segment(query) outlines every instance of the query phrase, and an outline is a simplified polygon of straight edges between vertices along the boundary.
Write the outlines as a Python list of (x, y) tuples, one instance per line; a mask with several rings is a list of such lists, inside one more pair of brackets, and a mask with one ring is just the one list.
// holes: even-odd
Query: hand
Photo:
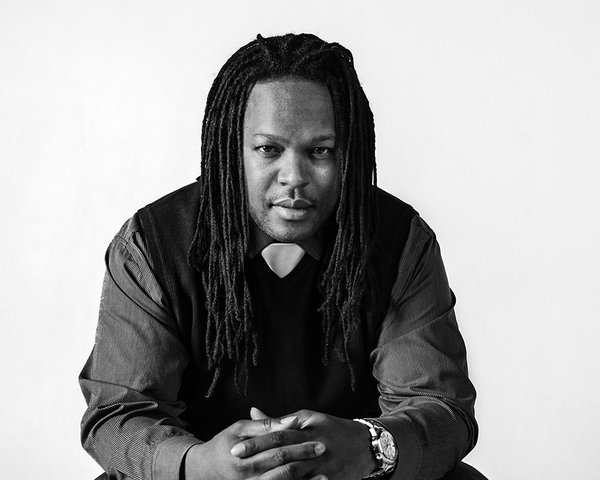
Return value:
[[(324, 455), (301, 461), (289, 461), (260, 475), (260, 480), (292, 480), (324, 476), (329, 480), (344, 480), (361, 479), (371, 473), (378, 467), (370, 449), (370, 436), (366, 427), (360, 423), (308, 410), (302, 410), (293, 414), (292, 417), (297, 417), (294, 426), (302, 436), (294, 437), (293, 431), (280, 432), (287, 443), (298, 437), (298, 441), (322, 443), (325, 447)], [(235, 454), (243, 458), (250, 458), (254, 455), (269, 448), (267, 435), (244, 440), (235, 449)], [(256, 421), (266, 421), (269, 417), (257, 409), (251, 409), (251, 418)], [(275, 418), (271, 422), (278, 422)]]
[[(305, 441), (306, 435), (297, 429), (299, 420), (295, 415), (280, 419), (265, 418), (238, 421), (215, 436), (208, 442), (192, 446), (185, 457), (185, 480), (204, 480), (208, 479), (241, 480), (261, 475), (275, 468), (318, 457), (325, 449), (323, 444), (317, 441)], [(244, 448), (246, 444), (253, 445), (251, 453)]]

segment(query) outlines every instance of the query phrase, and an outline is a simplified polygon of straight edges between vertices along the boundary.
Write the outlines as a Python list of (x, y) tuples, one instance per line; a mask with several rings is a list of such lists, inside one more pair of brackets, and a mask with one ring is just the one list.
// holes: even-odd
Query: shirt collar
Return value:
[[(252, 258), (256, 257), (265, 247), (277, 241), (273, 239), (259, 227), (256, 224), (251, 218), (249, 224), (250, 230), (250, 239), (248, 251), (248, 256)], [(321, 234), (319, 233), (301, 241), (295, 242), (300, 246), (313, 258), (318, 261), (321, 260), (323, 253), (323, 239)]]

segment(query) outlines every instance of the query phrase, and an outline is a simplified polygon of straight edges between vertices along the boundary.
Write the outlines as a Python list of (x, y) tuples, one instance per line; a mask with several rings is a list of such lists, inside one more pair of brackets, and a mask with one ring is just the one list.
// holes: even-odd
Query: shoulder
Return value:
[(142, 229), (137, 216), (135, 215), (125, 222), (114, 237), (110, 243), (107, 251), (106, 260), (110, 264), (118, 260), (125, 262), (132, 260), (138, 262), (145, 257), (146, 248)]
[(389, 251), (399, 251), (404, 253), (403, 257), (412, 256), (418, 251), (431, 248), (437, 245), (437, 240), (434, 231), (411, 205), (383, 190), (378, 189), (378, 220), (376, 242), (379, 247)]
[(377, 211), (376, 244), (385, 249), (391, 248), (395, 249), (399, 246), (403, 245), (408, 237), (413, 219), (419, 216), (417, 212), (411, 205), (383, 190), (379, 188), (377, 190)]
[(200, 186), (199, 182), (194, 182), (165, 195), (143, 207), (140, 211), (150, 211), (156, 215), (166, 212), (171, 215), (178, 214), (183, 214), (191, 210), (196, 211), (200, 200)]
[(373, 254), (374, 263), (380, 272), (390, 271), (389, 275), (396, 275), (397, 271), (417, 268), (418, 264), (426, 259), (436, 258), (440, 256), (439, 247), (435, 233), (412, 206), (396, 197), (380, 189), (378, 189), (378, 219)]
[(396, 225), (399, 222), (410, 222), (418, 213), (412, 206), (391, 194), (379, 188), (377, 190), (377, 203), (378, 227), (384, 227), (389, 228), (390, 224)]
[(144, 303), (148, 297), (156, 304), (162, 304), (164, 296), (154, 276), (154, 268), (151, 258), (149, 257), (143, 231), (136, 216), (133, 216), (125, 222), (108, 246), (105, 257), (107, 273), (104, 283), (106, 292), (111, 292), (110, 295), (103, 293), (103, 298), (115, 293), (113, 286), (118, 285), (118, 289), (130, 297), (135, 298), (138, 304)]
[(179, 243), (186, 245), (190, 242), (195, 231), (201, 196), (200, 185), (197, 181), (176, 190), (166, 195), (138, 210), (135, 217), (147, 237), (151, 235), (161, 238), (165, 241)]
[(370, 259), (377, 282), (378, 287), (387, 297), (396, 277), (399, 263), (408, 240), (413, 219), (419, 215), (412, 206), (396, 197), (381, 189), (377, 189), (376, 227), (373, 246)]
[(380, 210), (382, 210), (400, 213), (400, 212), (407, 213), (411, 212), (416, 213), (416, 212), (412, 206), (395, 196), (378, 187), (377, 190), (377, 200)]
[(174, 290), (172, 278), (180, 275), (189, 274), (190, 268), (187, 261), (188, 250), (195, 232), (201, 195), (199, 182), (195, 182), (180, 188), (150, 203), (138, 210), (130, 221), (121, 230), (120, 234), (127, 239), (133, 231), (133, 238), (139, 237), (144, 246), (148, 264), (152, 266), (154, 277), (163, 290), (172, 297)]

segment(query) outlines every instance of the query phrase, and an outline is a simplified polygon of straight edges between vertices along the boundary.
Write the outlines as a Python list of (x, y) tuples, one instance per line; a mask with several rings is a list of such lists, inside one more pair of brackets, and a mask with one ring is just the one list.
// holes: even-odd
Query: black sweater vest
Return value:
[(341, 335), (336, 335), (328, 365), (321, 364), (323, 346), (320, 317), (317, 311), (321, 301), (316, 287), (321, 264), (307, 254), (289, 275), (280, 280), (268, 267), (260, 255), (247, 261), (246, 274), (253, 301), (254, 317), (259, 337), (258, 367), (250, 366), (247, 395), (243, 396), (234, 386), (232, 368), (225, 368), (213, 397), (204, 397), (213, 378), (207, 367), (205, 349), (205, 306), (200, 274), (187, 263), (187, 253), (194, 234), (200, 198), (198, 182), (178, 190), (141, 209), (138, 213), (153, 270), (170, 303), (170, 307), (175, 319), (174, 331), (187, 350), (189, 362), (183, 374), (178, 400), (183, 401), (187, 407), (181, 419), (189, 424), (189, 430), (202, 440), (206, 440), (239, 419), (248, 418), (250, 407), (255, 406), (276, 417), (306, 408), (346, 418), (379, 416), (377, 384), (371, 373), (370, 353), (376, 346), (380, 325), (389, 305), (391, 289), (396, 278), (398, 265), (415, 212), (409, 205), (378, 189), (379, 217), (375, 246), (371, 260), (376, 280), (375, 299), (369, 311), (364, 312), (361, 328), (353, 335), (350, 348), (356, 379), (356, 389), (351, 391), (348, 367), (339, 353), (342, 347)]

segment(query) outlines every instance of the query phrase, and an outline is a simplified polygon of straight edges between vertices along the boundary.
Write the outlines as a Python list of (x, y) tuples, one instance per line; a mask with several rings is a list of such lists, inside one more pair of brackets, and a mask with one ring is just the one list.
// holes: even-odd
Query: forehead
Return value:
[(301, 125), (332, 130), (334, 126), (334, 111), (331, 96), (327, 87), (321, 84), (307, 80), (291, 78), (286, 78), (257, 83), (252, 88), (247, 103), (244, 120), (244, 129), (267, 128), (297, 128)]

